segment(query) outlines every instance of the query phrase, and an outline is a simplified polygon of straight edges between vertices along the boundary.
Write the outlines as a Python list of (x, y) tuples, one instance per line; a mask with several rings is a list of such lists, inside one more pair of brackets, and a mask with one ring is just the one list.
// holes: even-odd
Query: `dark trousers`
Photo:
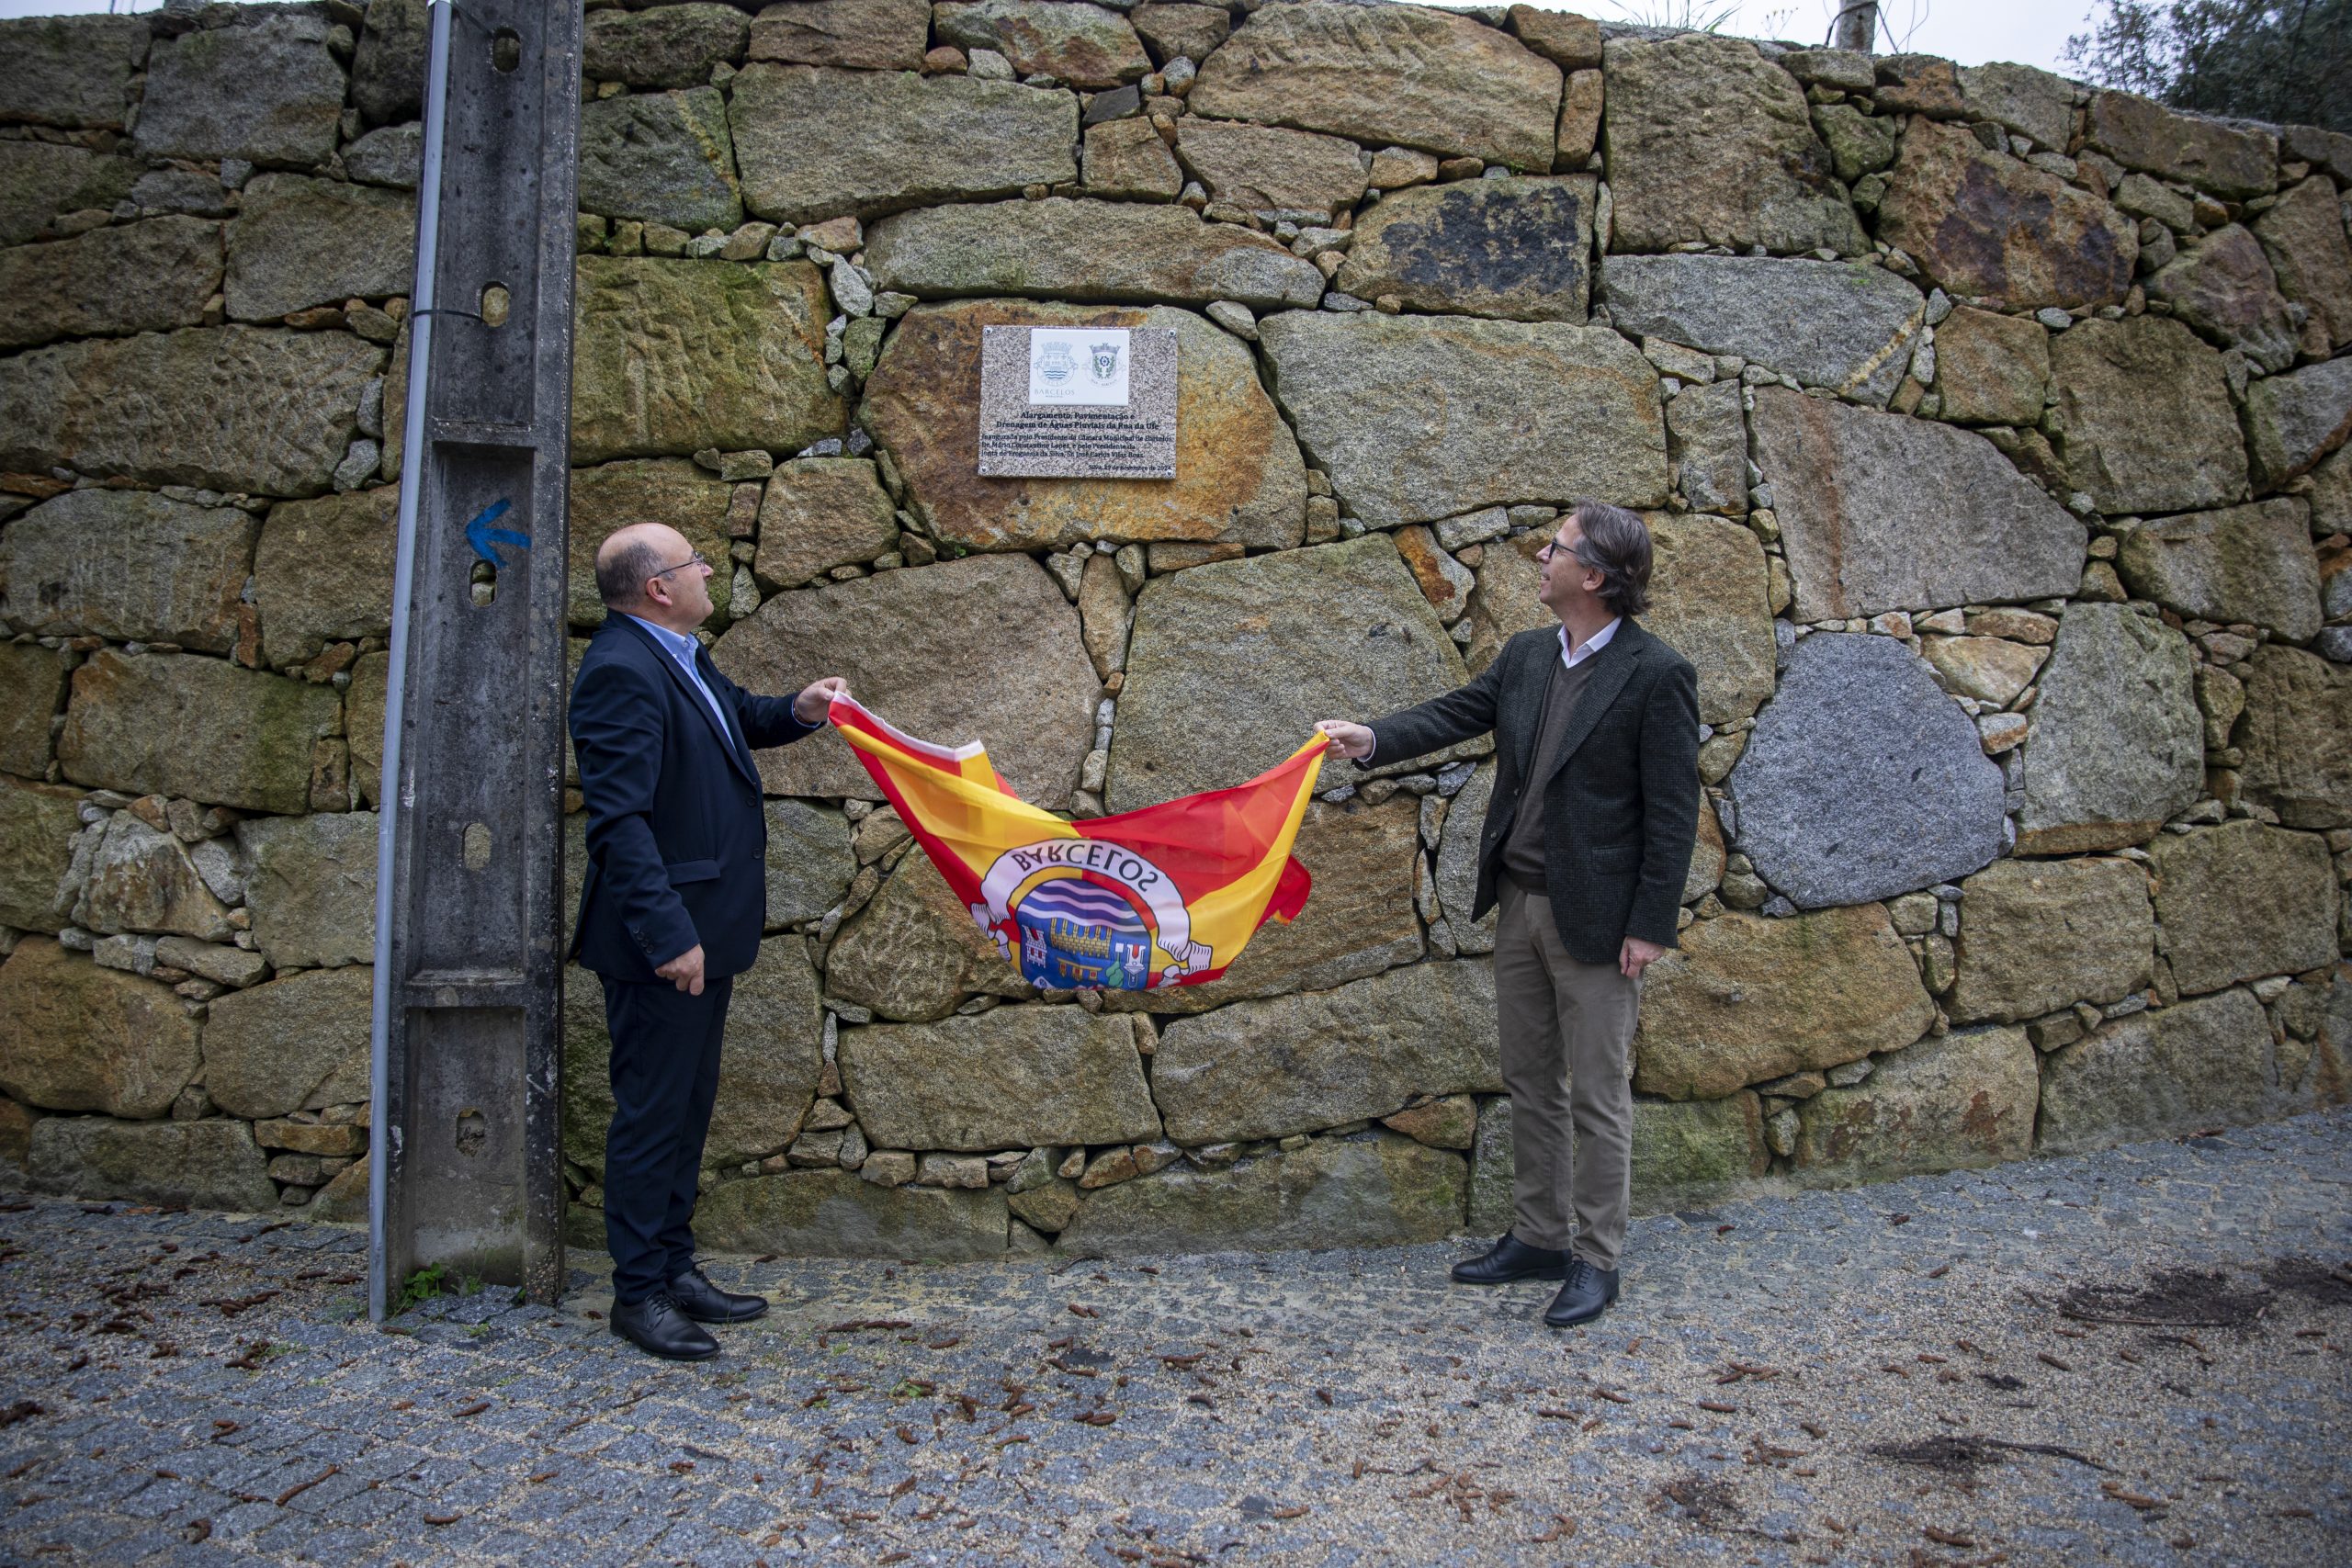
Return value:
[(692, 1225), (702, 1155), (716, 1098), (723, 1032), (731, 993), (732, 978), (707, 982), (700, 997), (688, 996), (668, 982), (637, 983), (602, 976), (610, 1040), (609, 1077), (616, 1107), (607, 1133), (604, 1178), (605, 1224), (616, 1303), (633, 1305), (695, 1267)]

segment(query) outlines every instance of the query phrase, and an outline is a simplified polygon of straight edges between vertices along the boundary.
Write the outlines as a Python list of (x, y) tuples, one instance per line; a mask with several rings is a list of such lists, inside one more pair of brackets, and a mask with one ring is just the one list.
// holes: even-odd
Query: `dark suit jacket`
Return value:
[(657, 966), (701, 944), (711, 980), (742, 973), (754, 962), (764, 924), (765, 820), (752, 749), (784, 745), (817, 730), (792, 716), (792, 698), (752, 695), (720, 675), (706, 652), (697, 652), (697, 671), (734, 720), (725, 729), (673, 658), (628, 616), (615, 613), (597, 628), (575, 681), (568, 716), (588, 813), (586, 873), (571, 956), (594, 972), (626, 981), (653, 982)]
[[(1628, 617), (1600, 652), (1563, 737), (1552, 778), (1544, 781), (1545, 879), (1557, 929), (1566, 952), (1579, 963), (1614, 963), (1627, 934), (1668, 948), (1677, 945), (1678, 910), (1695, 841), (1700, 791), (1695, 671), (1689, 661)], [(1487, 668), (1463, 688), (1374, 722), (1374, 765), (1422, 756), (1492, 730), (1498, 753), (1497, 771), (1482, 834), (1475, 919), (1497, 901), (1501, 851), (1528, 786), (1548, 676), (1561, 658), (1556, 626), (1514, 636)]]

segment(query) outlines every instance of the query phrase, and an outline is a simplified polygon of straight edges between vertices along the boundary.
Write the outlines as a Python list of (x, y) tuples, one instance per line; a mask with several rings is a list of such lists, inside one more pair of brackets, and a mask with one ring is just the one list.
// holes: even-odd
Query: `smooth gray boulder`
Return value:
[(1760, 876), (1803, 908), (1865, 903), (1965, 876), (1990, 863), (2002, 851), (2004, 791), (1999, 768), (1985, 757), (1975, 727), (1935, 682), (1926, 664), (1894, 637), (1818, 633), (1798, 644), (1775, 699), (1767, 705), (1726, 785), (1737, 807), (1737, 848), (1753, 858)]
[(2087, 535), (2085, 525), (2028, 480), (1984, 436), (1942, 424), (1767, 387), (1758, 389), (1751, 423), (1755, 458), (1772, 491), (1794, 590), (1794, 618), (1807, 622), (2069, 594), (2079, 585)]
[(1923, 322), (1924, 298), (1915, 287), (1879, 265), (1790, 258), (1670, 254), (1610, 256), (1600, 267), (1600, 298), (1619, 332), (1663, 338), (1710, 354), (1733, 354), (1781, 374), (1883, 407), (1901, 380)]

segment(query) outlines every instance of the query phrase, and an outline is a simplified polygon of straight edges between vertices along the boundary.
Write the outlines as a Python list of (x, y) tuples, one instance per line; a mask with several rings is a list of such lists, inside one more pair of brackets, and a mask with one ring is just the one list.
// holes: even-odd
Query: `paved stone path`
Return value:
[(1748, 1201), (1636, 1225), (1625, 1302), (1599, 1325), (1561, 1335), (1541, 1327), (1542, 1285), (1476, 1293), (1443, 1282), (1453, 1247), (929, 1268), (811, 1261), (720, 1262), (719, 1279), (771, 1292), (778, 1308), (700, 1368), (655, 1364), (609, 1336), (589, 1258), (562, 1312), (514, 1307), (503, 1291), (442, 1296), (379, 1331), (360, 1314), (363, 1238), (336, 1227), (41, 1200), (0, 1206), (0, 1559), (9, 1562), (408, 1562), (1182, 1564), (2267, 1562), (2312, 1568), (2352, 1558), (2352, 1111), (2280, 1125), (1849, 1191)]

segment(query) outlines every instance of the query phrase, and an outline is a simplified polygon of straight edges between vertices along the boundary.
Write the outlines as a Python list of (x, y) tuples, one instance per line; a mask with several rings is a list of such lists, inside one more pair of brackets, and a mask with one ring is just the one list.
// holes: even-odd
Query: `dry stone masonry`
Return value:
[[(708, 636), (723, 669), (765, 690), (840, 670), (887, 716), (941, 740), (980, 739), (1025, 799), (1083, 817), (1242, 780), (1328, 716), (1367, 716), (1444, 692), (1544, 626), (1533, 554), (1580, 496), (1644, 510), (1658, 543), (1654, 627), (1699, 665), (1704, 810), (1677, 952), (1653, 969), (1634, 1061), (1637, 1201), (1688, 1207), (1751, 1183), (1836, 1185), (2264, 1119), (2346, 1098), (2352, 1045), (2352, 137), (2205, 119), (2042, 73), (1606, 25), (1564, 12), (1296, 0), (801, 0), (590, 5), (582, 83), (570, 615), (575, 655), (602, 616), (589, 565), (614, 527), (658, 518), (720, 563)], [(0, 24), (0, 1110), (7, 1182), (164, 1203), (364, 1213), (375, 834), (425, 27), (423, 0), (326, 0)], [(1489, 748), (1329, 774), (1297, 839), (1316, 894), (1213, 986), (1155, 995), (1038, 994), (996, 955), (843, 748), (827, 737), (767, 757), (770, 931), (737, 996), (706, 1169), (705, 1237), (725, 1248), (937, 1258), (1400, 1242), (1507, 1224), (1511, 1148), (1493, 1043), (1492, 919), (1471, 919)], [(987, 324), (1169, 328), (1180, 345), (1173, 482), (978, 477), (978, 350)], [(564, 1169), (576, 1235), (599, 1239), (606, 1042), (592, 981), (567, 997)]]

